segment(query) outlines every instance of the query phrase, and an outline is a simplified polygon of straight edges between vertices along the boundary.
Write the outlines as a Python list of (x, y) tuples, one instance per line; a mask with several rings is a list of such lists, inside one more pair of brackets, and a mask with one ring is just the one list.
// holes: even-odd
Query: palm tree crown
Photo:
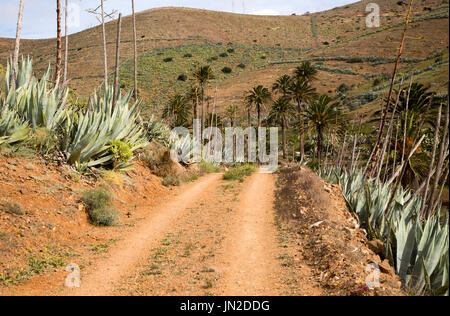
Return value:
[(285, 97), (287, 97), (288, 96), (290, 92), (290, 88), (292, 84), (292, 79), (291, 77), (287, 75), (284, 75), (279, 78), (276, 81), (273, 85), (272, 90), (274, 92), (280, 93), (281, 94)]
[(295, 69), (294, 74), (297, 79), (301, 78), (310, 81), (316, 80), (318, 71), (317, 70), (310, 62), (303, 62), (302, 64)]
[(191, 111), (190, 106), (188, 100), (183, 96), (177, 93), (172, 99), (168, 105), (164, 108), (162, 116), (165, 119), (171, 119), (174, 126), (185, 126), (188, 122)]

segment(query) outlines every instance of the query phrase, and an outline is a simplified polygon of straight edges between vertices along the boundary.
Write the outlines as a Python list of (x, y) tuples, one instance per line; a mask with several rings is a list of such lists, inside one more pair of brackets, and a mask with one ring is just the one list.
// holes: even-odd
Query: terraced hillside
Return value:
[[(197, 65), (210, 64), (215, 71), (216, 79), (211, 86), (218, 87), (219, 105), (239, 104), (242, 100), (242, 94), (256, 83), (271, 84), (277, 76), (293, 70), (300, 61), (310, 60), (321, 70), (317, 90), (334, 94), (339, 86), (344, 83), (352, 89), (344, 93), (349, 97), (344, 102), (350, 110), (364, 111), (374, 109), (381, 98), (391, 71), (401, 34), (406, 8), (402, 1), (385, 0), (376, 2), (381, 6), (381, 28), (368, 29), (365, 24), (365, 8), (368, 1), (363, 1), (324, 12), (299, 16), (253, 16), (183, 8), (162, 8), (145, 11), (137, 14), (139, 66), (139, 84), (146, 106), (156, 112), (176, 92), (182, 93), (189, 87), (191, 70)], [(448, 74), (448, 0), (424, 0), (415, 2), (412, 21), (407, 38), (400, 72), (405, 75), (415, 73), (414, 78), (420, 81), (431, 82), (434, 90), (445, 94)], [(72, 79), (70, 86), (85, 98), (101, 83), (103, 67), (101, 39), (101, 29), (97, 27), (70, 36), (69, 75)], [(37, 72), (42, 72), (54, 59), (54, 39), (26, 40), (22, 42), (22, 53), (33, 55)], [(123, 24), (121, 70), (121, 83), (123, 88), (131, 88), (132, 59), (132, 30), (130, 17), (124, 17)], [(109, 61), (109, 69), (113, 71), (116, 26), (114, 21), (107, 24), (107, 34)], [(12, 39), (0, 39), (0, 60), (4, 65), (13, 45)], [(220, 71), (225, 67), (230, 67), (232, 71), (229, 75)]]

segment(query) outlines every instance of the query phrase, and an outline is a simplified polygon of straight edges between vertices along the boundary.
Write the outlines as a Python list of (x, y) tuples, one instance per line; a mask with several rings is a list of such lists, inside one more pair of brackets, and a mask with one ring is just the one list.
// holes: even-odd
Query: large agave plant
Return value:
[[(132, 92), (128, 92), (125, 96), (119, 95), (115, 104), (113, 104), (113, 87), (106, 87), (104, 94), (98, 90), (91, 99), (86, 110), (78, 115), (72, 115), (66, 122), (66, 137), (68, 140), (66, 146), (66, 150), (68, 157), (68, 163), (76, 166), (80, 169), (85, 169), (89, 167), (112, 164), (115, 156), (111, 150), (111, 143), (115, 141), (120, 141), (129, 145), (132, 152), (145, 146), (147, 142), (144, 129), (140, 121), (138, 110), (139, 103), (129, 107)], [(125, 168), (128, 164), (120, 164), (117, 168)]]
[[(438, 215), (431, 216), (424, 221), (420, 219), (421, 196), (412, 196), (411, 192), (400, 188), (396, 194), (393, 204), (389, 210), (385, 213), (392, 191), (392, 186), (373, 180), (367, 183), (361, 171), (350, 173), (344, 170), (324, 169), (318, 173), (327, 180), (340, 184), (345, 198), (349, 207), (358, 215), (362, 226), (366, 228), (370, 236), (385, 241), (386, 247), (385, 254), (394, 266), (405, 288), (418, 294), (448, 294), (449, 288), (449, 231), (448, 218), (441, 220)], [(439, 208), (434, 214), (440, 214)]]
[(54, 87), (50, 88), (48, 84), (51, 72), (50, 65), (40, 81), (32, 75), (32, 58), (27, 58), (23, 60), (15, 78), (16, 88), (13, 92), (10, 87), (11, 60), (8, 64), (5, 76), (6, 105), (12, 110), (16, 111), (20, 118), (27, 121), (32, 128), (41, 127), (45, 128), (49, 130), (53, 130), (57, 128), (59, 123), (64, 119), (67, 113), (65, 105), (68, 93), (66, 89), (61, 88), (59, 82), (55, 83)]
[(0, 100), (0, 145), (5, 144), (12, 144), (24, 140), (28, 134), (30, 130), (27, 123), (18, 118), (15, 112), (8, 109), (8, 107), (4, 106), (2, 100)]

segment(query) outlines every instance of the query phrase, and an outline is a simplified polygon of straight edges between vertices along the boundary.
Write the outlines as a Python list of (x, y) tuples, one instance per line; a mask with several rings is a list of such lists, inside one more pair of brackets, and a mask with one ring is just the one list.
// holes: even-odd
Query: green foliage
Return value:
[(167, 63), (170, 62), (174, 61), (173, 60), (173, 57), (167, 57), (169, 58), (164, 58), (163, 61)]
[(433, 215), (423, 220), (420, 218), (421, 197), (414, 195), (408, 190), (399, 189), (394, 198), (394, 202), (390, 209), (386, 210), (394, 186), (371, 180), (367, 183), (362, 171), (351, 173), (343, 170), (325, 169), (320, 172), (321, 176), (330, 181), (340, 184), (344, 196), (350, 209), (358, 215), (362, 227), (366, 228), (370, 237), (385, 241), (385, 255), (394, 266), (404, 286), (410, 291), (416, 294), (448, 294), (449, 286), (449, 231), (448, 212), (443, 220), (439, 217), (440, 209), (436, 210)]
[(29, 133), (30, 130), (27, 123), (20, 119), (15, 111), (10, 110), (8, 107), (3, 105), (2, 100), (0, 100), (0, 145), (5, 144), (12, 144), (16, 143), (25, 139)]
[[(113, 104), (113, 87), (107, 87), (104, 95), (99, 91), (91, 98), (90, 109), (73, 116), (67, 121), (64, 129), (65, 137), (67, 141), (63, 149), (68, 153), (68, 164), (76, 165), (79, 170), (85, 170), (90, 167), (111, 165), (114, 161), (115, 154), (111, 153), (109, 144), (113, 141), (119, 140), (129, 145), (132, 152), (147, 145), (144, 128), (140, 122), (138, 110), (139, 102), (133, 106), (129, 106), (131, 95), (131, 91), (124, 96), (119, 95), (115, 104)], [(119, 169), (128, 167), (127, 163), (115, 166)]]
[(203, 161), (199, 163), (200, 172), (203, 173), (217, 173), (221, 172), (221, 168), (210, 163), (205, 161)]
[(58, 139), (56, 133), (48, 130), (44, 128), (36, 128), (33, 132), (29, 137), (27, 141), (27, 145), (31, 147), (39, 153), (44, 156), (46, 156), (53, 152), (56, 152), (58, 149)]
[(8, 64), (7, 70), (5, 74), (6, 90), (6, 95), (5, 99), (2, 103), (2, 107), (6, 106), (17, 113), (20, 118), (26, 121), (34, 128), (39, 127), (43, 127), (49, 130), (55, 130), (65, 118), (67, 114), (65, 103), (67, 98), (68, 91), (60, 86), (58, 81), (53, 88), (49, 88), (49, 80), (51, 72), (50, 66), (40, 80), (33, 76), (32, 69), (32, 58), (23, 59), (15, 78), (16, 90), (10, 90), (10, 86), (11, 60)]
[(228, 171), (223, 175), (223, 179), (226, 180), (236, 181), (243, 182), (245, 177), (249, 177), (252, 173), (256, 172), (256, 170), (255, 166), (248, 164), (243, 164), (245, 165), (240, 165), (233, 168)]
[(163, 111), (162, 118), (166, 119), (170, 119), (173, 127), (180, 127), (188, 125), (191, 114), (191, 106), (187, 99), (183, 95), (176, 94), (172, 99), (169, 104), (165, 107)]
[(221, 71), (226, 74), (228, 74), (232, 73), (232, 69), (229, 67), (224, 67)]
[(219, 56), (223, 58), (229, 57), (228, 56), (228, 54), (226, 53), (221, 53)]
[(100, 189), (93, 189), (82, 192), (81, 201), (85, 204), (89, 219), (92, 224), (99, 226), (112, 226), (116, 221), (118, 216), (117, 211), (113, 208), (112, 201), (112, 194), (106, 190)]
[(133, 157), (132, 147), (128, 144), (122, 141), (118, 140), (113, 140), (115, 141), (110, 142), (110, 149), (109, 147), (110, 152), (114, 155), (113, 159), (114, 163), (114, 166), (121, 165), (129, 162)]
[(163, 145), (168, 147), (170, 144), (170, 131), (169, 127), (165, 125), (159, 120), (158, 120), (152, 115), (146, 124), (146, 131), (147, 137), (150, 142), (155, 141)]

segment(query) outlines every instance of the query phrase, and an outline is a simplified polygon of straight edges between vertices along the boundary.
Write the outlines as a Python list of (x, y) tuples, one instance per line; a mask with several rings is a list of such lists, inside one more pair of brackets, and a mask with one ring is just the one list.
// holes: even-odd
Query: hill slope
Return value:
[[(324, 12), (300, 16), (255, 16), (182, 8), (162, 8), (149, 10), (137, 14), (138, 52), (140, 56), (139, 85), (146, 104), (157, 111), (174, 92), (184, 92), (189, 83), (176, 80), (180, 74), (188, 75), (196, 64), (211, 64), (218, 77), (212, 86), (218, 86), (220, 104), (239, 103), (243, 93), (256, 83), (270, 85), (278, 75), (292, 71), (301, 60), (311, 60), (322, 69), (317, 86), (320, 92), (334, 93), (337, 86), (343, 83), (356, 86), (349, 94), (356, 96), (370, 88), (374, 78), (387, 78), (386, 73), (391, 72), (399, 41), (407, 7), (398, 1), (385, 0), (377, 2), (381, 9), (381, 28), (367, 29), (365, 23), (365, 8), (368, 1), (363, 1)], [(434, 63), (441, 62), (420, 76), (436, 85), (435, 90), (446, 92), (445, 82), (448, 75), (448, 12), (448, 0), (424, 0), (414, 4), (413, 20), (410, 27), (403, 56), (408, 62), (402, 63), (400, 72), (409, 73), (418, 69), (424, 69)], [(71, 85), (78, 93), (86, 97), (101, 83), (103, 68), (101, 38), (101, 27), (96, 27), (70, 36), (69, 74)], [(34, 55), (35, 68), (39, 73), (54, 61), (54, 39), (39, 40), (23, 40), (20, 53)], [(124, 17), (121, 55), (121, 85), (126, 88), (131, 88), (132, 58), (133, 53), (131, 17)], [(108, 68), (113, 71), (116, 26), (114, 21), (107, 24)], [(0, 60), (4, 65), (13, 48), (12, 39), (0, 39)], [(353, 56), (373, 56), (377, 61), (351, 60)], [(220, 70), (227, 65), (234, 70), (231, 75), (224, 75)], [(235, 52), (223, 58), (217, 56), (233, 47)], [(192, 59), (182, 58), (187, 53), (194, 55)], [(174, 58), (172, 62), (163, 62), (166, 57)], [(237, 68), (238, 64), (246, 64), (245, 69)]]

